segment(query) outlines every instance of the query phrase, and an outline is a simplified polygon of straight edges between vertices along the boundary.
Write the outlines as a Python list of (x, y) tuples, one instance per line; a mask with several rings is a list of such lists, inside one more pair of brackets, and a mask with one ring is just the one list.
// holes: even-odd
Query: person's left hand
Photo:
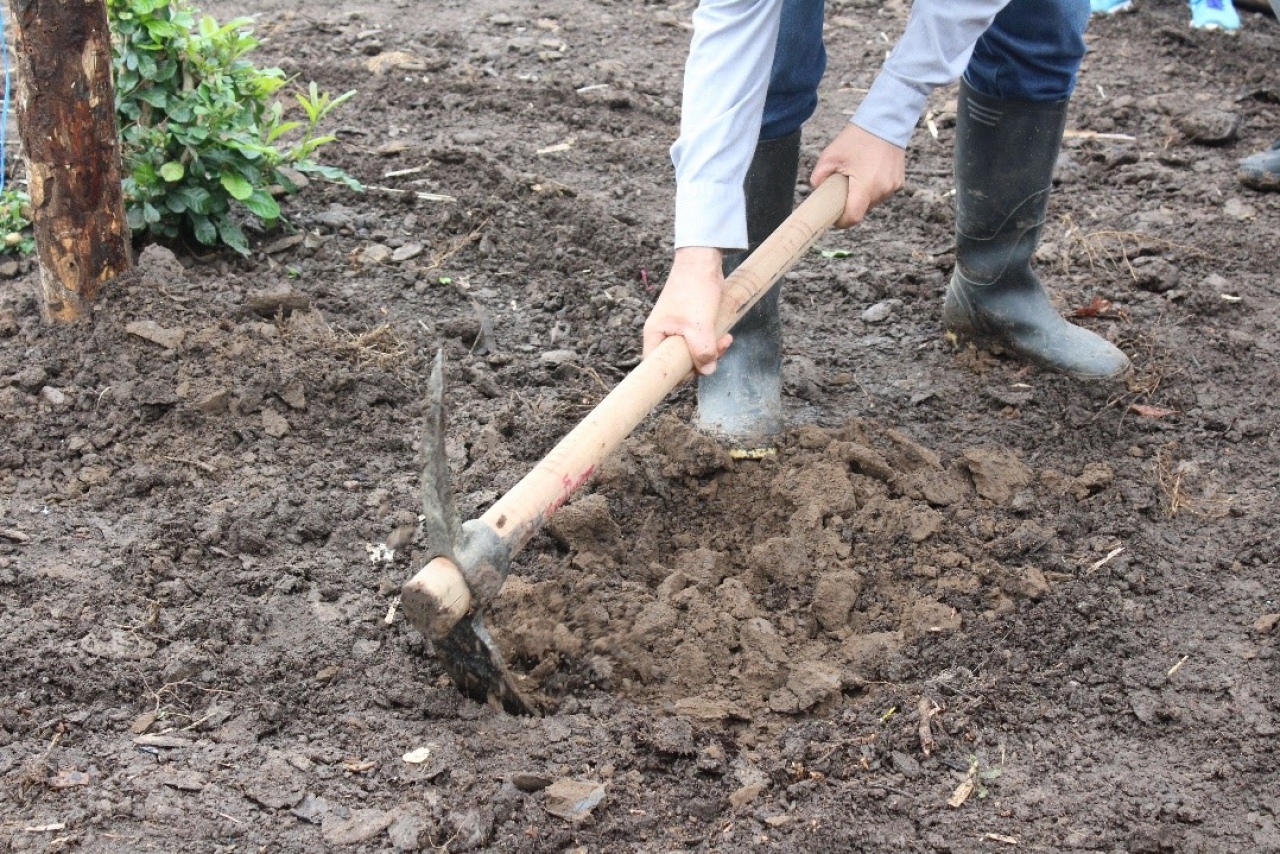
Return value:
[(810, 178), (811, 185), (816, 187), (832, 174), (838, 173), (849, 177), (849, 187), (844, 212), (834, 225), (836, 229), (847, 228), (862, 222), (867, 213), (902, 187), (905, 180), (905, 150), (850, 123), (821, 153)]

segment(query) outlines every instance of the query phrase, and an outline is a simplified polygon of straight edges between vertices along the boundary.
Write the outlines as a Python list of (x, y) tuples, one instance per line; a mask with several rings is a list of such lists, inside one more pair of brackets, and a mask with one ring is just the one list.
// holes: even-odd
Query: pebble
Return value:
[(1203, 145), (1223, 145), (1235, 140), (1238, 136), (1242, 121), (1240, 113), (1230, 112), (1211, 108), (1196, 111), (1180, 117), (1175, 122), (1178, 130), (1191, 142)]
[(401, 263), (419, 256), (424, 250), (422, 243), (408, 243), (398, 248), (392, 253), (391, 260), (397, 263)]
[(605, 788), (600, 784), (592, 781), (563, 778), (551, 784), (545, 791), (544, 809), (550, 814), (574, 823), (582, 822), (589, 817), (594, 809), (605, 799)]
[(578, 358), (577, 354), (571, 350), (563, 349), (544, 352), (541, 356), (540, 361), (544, 366), (555, 367), (562, 365), (576, 362)]
[(898, 299), (889, 299), (871, 306), (862, 313), (861, 318), (866, 323), (874, 324), (883, 322), (891, 317), (896, 309), (902, 305), (902, 301)]
[(180, 327), (172, 328), (162, 327), (153, 320), (133, 321), (125, 326), (126, 332), (140, 338), (150, 341), (170, 350), (175, 349), (181, 345), (186, 335), (186, 330)]
[(391, 258), (393, 251), (390, 247), (379, 243), (373, 243), (365, 247), (360, 254), (361, 262), (367, 265), (374, 265), (383, 263)]
[(40, 397), (46, 402), (53, 406), (63, 406), (67, 404), (68, 400), (67, 395), (58, 389), (50, 386), (43, 386), (40, 391)]
[(350, 818), (342, 819), (330, 814), (325, 817), (322, 827), (322, 835), (325, 841), (333, 845), (353, 845), (368, 841), (379, 835), (390, 826), (395, 817), (391, 813), (376, 809), (359, 809), (352, 811)]

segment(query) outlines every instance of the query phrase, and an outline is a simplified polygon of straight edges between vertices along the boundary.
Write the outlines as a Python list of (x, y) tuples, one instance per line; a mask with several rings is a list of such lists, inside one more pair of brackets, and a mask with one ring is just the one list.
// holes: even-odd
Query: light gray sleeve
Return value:
[(867, 95), (851, 119), (852, 123), (882, 139), (905, 149), (933, 88), (956, 81), (968, 63), (975, 44), (1009, 0), (915, 0), (904, 33), (886, 60)]
[(675, 248), (695, 245), (737, 250), (748, 247), (743, 183), (757, 143), (779, 28), (782, 0), (703, 0), (693, 15), (694, 35), (685, 68), (680, 136), (670, 151), (676, 174)]

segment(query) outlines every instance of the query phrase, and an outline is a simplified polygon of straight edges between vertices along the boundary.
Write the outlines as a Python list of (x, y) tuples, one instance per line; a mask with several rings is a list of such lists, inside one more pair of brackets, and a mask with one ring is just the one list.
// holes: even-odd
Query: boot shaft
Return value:
[(1053, 175), (1067, 116), (1068, 101), (1041, 103), (1000, 100), (980, 94), (962, 81), (959, 96), (955, 158), (957, 242), (970, 244), (979, 253), (997, 251), (996, 245), (1008, 251), (1030, 239), (1044, 222)]

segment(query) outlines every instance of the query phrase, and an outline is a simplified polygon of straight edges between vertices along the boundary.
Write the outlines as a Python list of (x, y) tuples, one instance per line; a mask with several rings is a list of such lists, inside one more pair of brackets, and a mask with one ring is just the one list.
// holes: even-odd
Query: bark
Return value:
[(105, 0), (11, 0), (11, 20), (17, 59), (16, 104), (25, 157), (46, 315), (53, 320), (74, 320), (87, 315), (102, 284), (130, 268), (129, 229), (124, 214), (119, 141), (112, 76), (111, 47)]

